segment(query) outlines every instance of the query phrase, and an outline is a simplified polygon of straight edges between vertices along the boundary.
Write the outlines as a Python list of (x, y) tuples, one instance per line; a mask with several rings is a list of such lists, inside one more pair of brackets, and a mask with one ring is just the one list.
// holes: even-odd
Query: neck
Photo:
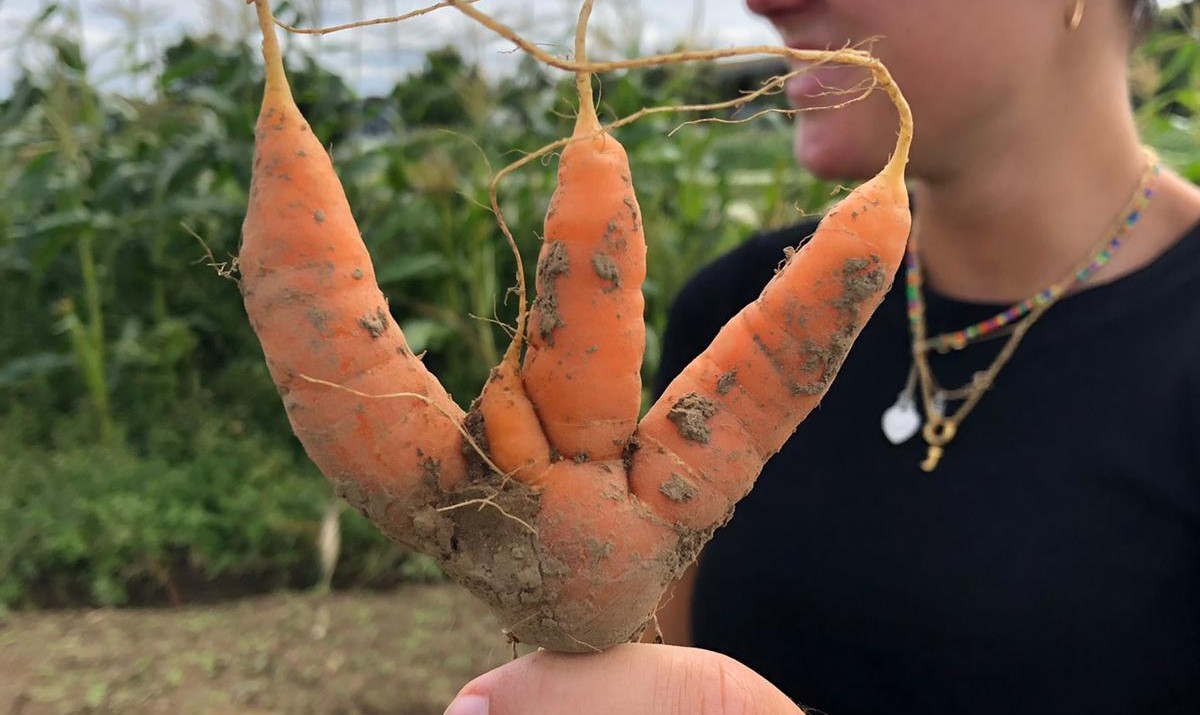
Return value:
[[(954, 172), (923, 171), (914, 186), (914, 203), (919, 225), (916, 240), (927, 286), (944, 295), (963, 300), (994, 303), (1010, 303), (1022, 300), (1064, 277), (1091, 249), (1109, 236), (1135, 191), (1146, 162), (1123, 92), (1103, 92), (1081, 87), (1074, 93), (1043, 92), (1027, 111), (1038, 113), (1044, 120), (1020, 124), (1033, 129), (1022, 133), (995, 127), (991, 144), (985, 134), (961, 154), (971, 159), (954, 163)], [(1128, 262), (1115, 259), (1094, 279), (1100, 281), (1118, 272)], [(1135, 244), (1143, 230), (1141, 224), (1132, 230), (1125, 245)]]

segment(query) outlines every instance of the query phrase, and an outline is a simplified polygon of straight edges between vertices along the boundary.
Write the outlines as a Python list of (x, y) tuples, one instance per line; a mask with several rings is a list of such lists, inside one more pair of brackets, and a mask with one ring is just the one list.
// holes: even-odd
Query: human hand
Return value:
[(701, 649), (649, 644), (626, 644), (598, 654), (565, 654), (540, 650), (491, 671), (466, 684), (447, 710), (446, 715), (674, 715), (802, 715), (802, 711), (768, 681), (731, 658)]

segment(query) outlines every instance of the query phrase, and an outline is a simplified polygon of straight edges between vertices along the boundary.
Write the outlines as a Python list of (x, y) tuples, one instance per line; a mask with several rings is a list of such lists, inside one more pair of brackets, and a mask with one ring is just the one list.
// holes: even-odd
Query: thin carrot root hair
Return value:
[[(575, 30), (574, 59), (557, 58), (477, 8), (473, 0), (448, 0), (396, 17), (304, 30), (277, 23), (266, 0), (251, 0), (259, 15), (267, 77), (256, 134), (253, 178), (238, 264), (246, 309), (296, 434), (336, 490), (392, 539), (434, 557), (444, 571), (493, 607), (514, 639), (555, 650), (589, 652), (637, 638), (654, 620), (659, 600), (750, 489), (762, 467), (824, 395), (854, 340), (889, 288), (904, 252), (910, 221), (903, 179), (913, 132), (911, 111), (884, 65), (858, 48), (812, 51), (766, 46), (680, 52), (607, 62), (587, 58), (587, 29), (594, 0), (582, 0)], [(275, 28), (317, 35), (409, 19), (440, 9), (455, 9), (548, 66), (575, 74), (579, 110), (572, 133), (496, 170), (488, 186), (489, 207), (516, 261), (517, 315), (509, 346), (468, 411), (460, 408), (410, 348), (374, 279), (374, 270), (330, 159), (296, 106), (285, 75)], [(646, 238), (629, 159), (616, 136), (620, 128), (652, 114), (729, 111), (781, 90), (789, 79), (826, 62), (865, 68), (870, 76), (824, 110), (832, 111), (881, 90), (894, 103), (900, 121), (895, 150), (878, 175), (848, 193), (823, 218), (810, 241), (784, 254), (781, 266), (760, 296), (728, 322), (711, 345), (681, 372), (644, 416), (640, 416)], [(750, 55), (771, 55), (807, 64), (734, 99), (698, 105), (650, 107), (603, 124), (594, 109), (594, 74)], [(537, 267), (535, 299), (529, 300), (521, 251), (500, 207), (500, 186), (511, 173), (557, 157), (557, 184), (547, 212)], [(748, 122), (752, 117), (684, 121)]]

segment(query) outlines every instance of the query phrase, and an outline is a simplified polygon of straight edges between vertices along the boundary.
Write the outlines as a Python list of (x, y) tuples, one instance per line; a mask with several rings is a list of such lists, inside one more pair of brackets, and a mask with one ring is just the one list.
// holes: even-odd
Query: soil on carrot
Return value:
[(170, 609), (109, 609), (13, 613), (0, 618), (0, 712), (16, 715), (52, 715), (94, 713), (208, 715), (216, 713), (346, 715), (440, 715), (457, 690), (471, 678), (513, 657), (500, 625), (483, 604), (454, 584), (403, 587), (391, 592), (356, 592), (327, 595), (280, 594), (221, 604)]
[(568, 274), (569, 268), (569, 260), (566, 245), (560, 241), (553, 241), (548, 246), (546, 256), (538, 261), (538, 295), (534, 301), (534, 306), (540, 315), (539, 330), (541, 336), (550, 346), (554, 344), (553, 331), (564, 324), (558, 310), (556, 281), (559, 276)]
[(707, 444), (711, 436), (711, 430), (706, 422), (717, 413), (718, 407), (717, 403), (701, 395), (694, 393), (688, 393), (677, 400), (668, 413), (668, 417), (676, 426), (681, 436), (689, 440), (703, 444)]

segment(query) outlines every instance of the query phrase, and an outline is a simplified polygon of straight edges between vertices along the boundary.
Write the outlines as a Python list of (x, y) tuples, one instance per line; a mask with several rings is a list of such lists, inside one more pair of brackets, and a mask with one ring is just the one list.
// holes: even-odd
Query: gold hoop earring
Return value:
[(1085, 6), (1085, 0), (1074, 0), (1066, 19), (1066, 25), (1069, 31), (1074, 31), (1079, 27), (1083, 18)]

